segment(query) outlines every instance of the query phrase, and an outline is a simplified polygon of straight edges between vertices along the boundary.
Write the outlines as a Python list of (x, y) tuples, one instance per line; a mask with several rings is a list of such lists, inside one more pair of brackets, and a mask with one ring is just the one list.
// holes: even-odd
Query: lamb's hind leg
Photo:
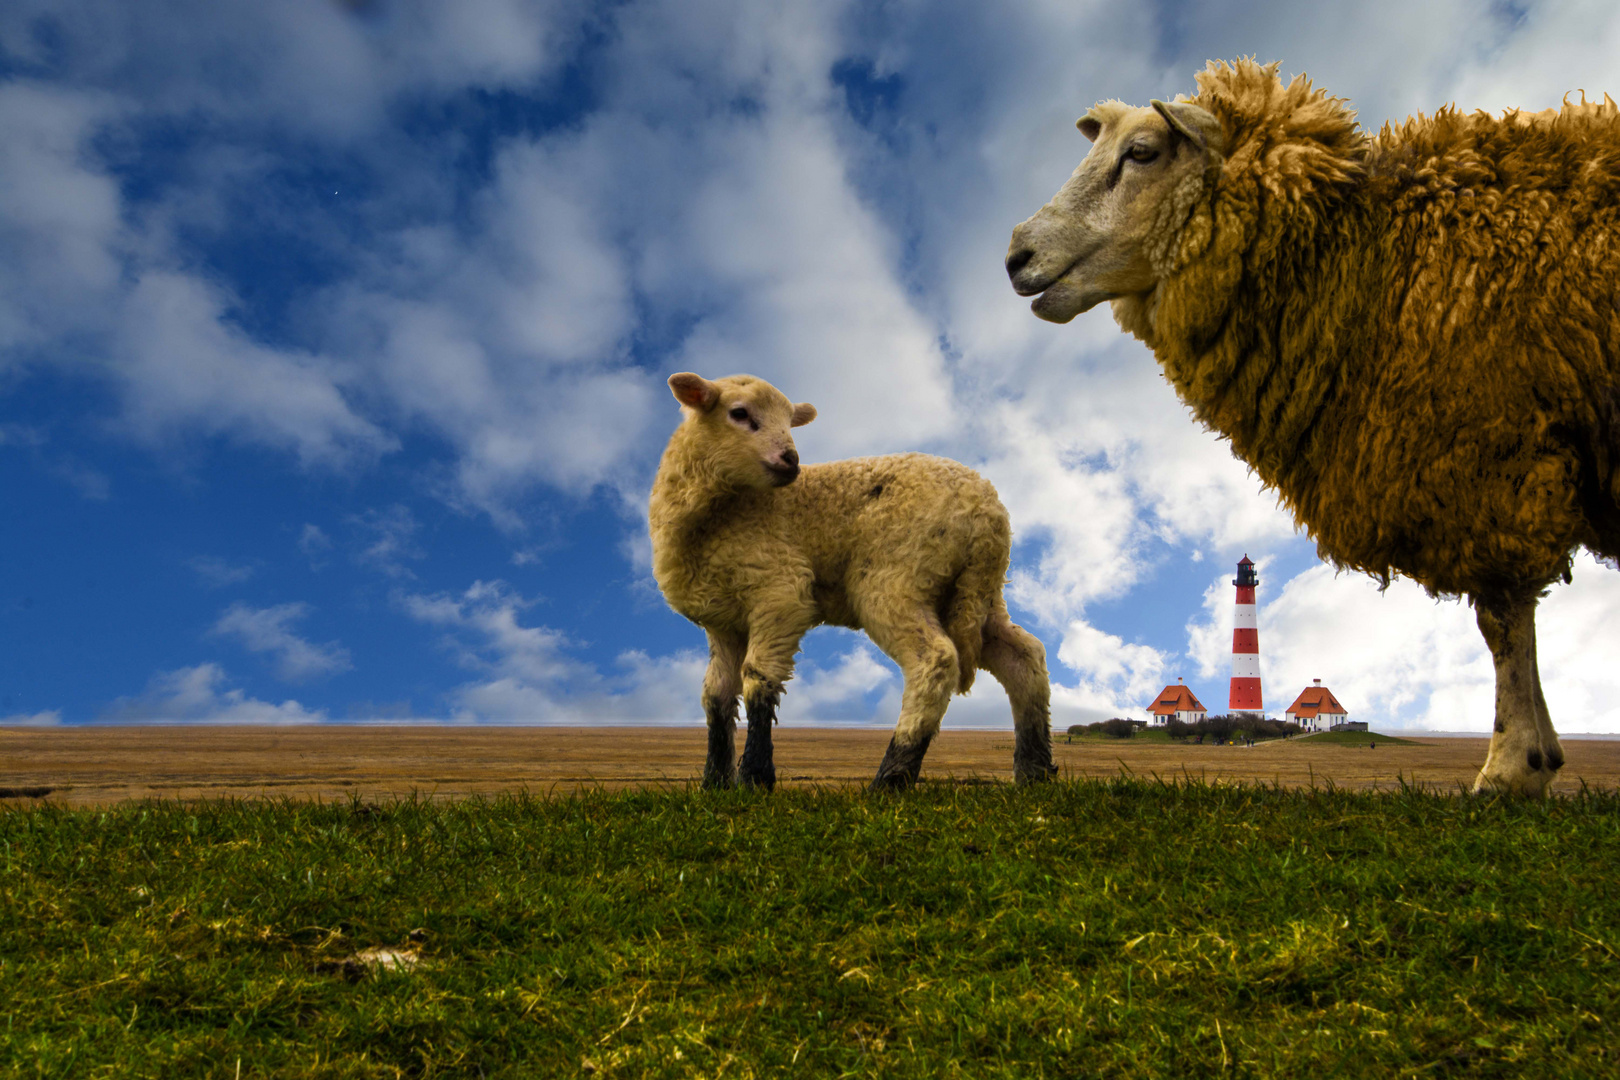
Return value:
[(1477, 620), (1494, 660), (1496, 680), (1494, 731), (1486, 761), (1475, 784), (1475, 792), (1495, 790), (1522, 796), (1541, 797), (1563, 763), (1563, 754), (1550, 719), (1539, 681), (1534, 628), (1535, 594), (1508, 599), (1476, 600)]
[(1044, 645), (1031, 634), (1011, 622), (1003, 605), (986, 622), (980, 666), (991, 673), (1006, 691), (1011, 702), (1015, 727), (1014, 770), (1016, 783), (1045, 782), (1058, 772), (1050, 757), (1050, 687)]
[(894, 734), (872, 784), (872, 790), (904, 790), (917, 781), (929, 743), (936, 734), (958, 681), (957, 650), (932, 613), (927, 611), (914, 622), (901, 626), (867, 627), (871, 637), (902, 669), (904, 684), (900, 716)]
[(710, 657), (704, 680), (702, 698), (708, 731), (708, 748), (702, 783), (705, 788), (732, 787), (736, 779), (734, 740), (739, 698), (742, 688), (741, 667), (747, 640), (739, 636), (710, 632), (708, 636)]

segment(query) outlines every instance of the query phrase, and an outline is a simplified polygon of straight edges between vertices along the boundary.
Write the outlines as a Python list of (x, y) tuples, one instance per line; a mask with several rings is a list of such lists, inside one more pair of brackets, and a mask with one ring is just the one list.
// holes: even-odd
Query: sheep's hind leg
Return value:
[(741, 664), (746, 644), (742, 637), (711, 632), (709, 636), (710, 659), (704, 682), (702, 698), (708, 730), (708, 749), (702, 783), (704, 788), (725, 788), (733, 786), (736, 780), (734, 740), (739, 696), (742, 687)]
[(1012, 622), (1003, 608), (992, 614), (986, 625), (980, 665), (1004, 687), (1011, 703), (1015, 728), (1014, 773), (1016, 783), (1044, 782), (1052, 778), (1058, 771), (1051, 758), (1050, 735), (1050, 688), (1044, 646), (1039, 640)]
[(1496, 682), (1494, 731), (1486, 761), (1476, 781), (1474, 792), (1498, 791), (1528, 797), (1542, 797), (1564, 760), (1540, 687), (1534, 628), (1536, 597), (1532, 595), (1512, 599), (1487, 601), (1476, 598), (1477, 620), (1495, 663)]
[(902, 669), (905, 681), (899, 722), (871, 786), (872, 790), (904, 790), (916, 783), (924, 756), (939, 727), (958, 680), (957, 651), (932, 614), (928, 614), (919, 626), (868, 628), (870, 636)]

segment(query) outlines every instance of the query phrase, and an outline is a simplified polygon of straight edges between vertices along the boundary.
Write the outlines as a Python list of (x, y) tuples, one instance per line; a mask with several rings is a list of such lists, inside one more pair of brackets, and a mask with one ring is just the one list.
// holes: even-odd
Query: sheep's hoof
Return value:
[(745, 788), (757, 788), (769, 791), (773, 790), (776, 782), (776, 771), (773, 765), (757, 770), (745, 770), (739, 773), (740, 785)]
[(1015, 764), (1015, 782), (1019, 785), (1050, 782), (1055, 778), (1058, 772), (1058, 767), (1049, 761), (1045, 763), (1032, 766), (1021, 764)]
[(913, 745), (906, 746), (898, 744), (892, 737), (883, 760), (870, 787), (871, 791), (902, 791), (908, 789), (916, 783), (920, 772), (921, 764), (930, 740), (926, 738)]
[(1472, 789), (1475, 795), (1503, 795), (1520, 798), (1537, 799), (1545, 797), (1557, 772), (1565, 764), (1562, 749), (1556, 740), (1514, 744), (1498, 734)]
[(734, 776), (718, 772), (705, 771), (701, 783), (702, 788), (706, 790), (720, 790), (729, 789), (736, 785)]
[(1551, 772), (1531, 772), (1516, 776), (1490, 775), (1482, 769), (1471, 791), (1475, 796), (1490, 796), (1499, 795), (1531, 799), (1543, 798), (1553, 777)]

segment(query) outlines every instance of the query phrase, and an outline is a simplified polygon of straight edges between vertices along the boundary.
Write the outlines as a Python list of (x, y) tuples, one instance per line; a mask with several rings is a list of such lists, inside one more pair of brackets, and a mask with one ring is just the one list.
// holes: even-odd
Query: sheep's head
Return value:
[(1005, 265), (1017, 294), (1034, 297), (1031, 310), (1042, 319), (1062, 324), (1103, 301), (1149, 294), (1168, 271), (1176, 248), (1174, 235), (1186, 220), (1187, 211), (1221, 161), (1223, 137), (1220, 121), (1206, 109), (1187, 101), (1168, 103), (1154, 100), (1149, 107), (1131, 107), (1116, 101), (1100, 103), (1078, 121), (1076, 126), (1094, 145), (1051, 202), (1014, 229)]
[(668, 377), (669, 386), (686, 413), (685, 424), (696, 425), (693, 431), (702, 441), (704, 461), (722, 480), (741, 488), (769, 488), (790, 484), (799, 474), (799, 460), (790, 429), (809, 423), (816, 415), (815, 407), (807, 403), (794, 404), (770, 383), (752, 376), (738, 375), (711, 381), (685, 371)]

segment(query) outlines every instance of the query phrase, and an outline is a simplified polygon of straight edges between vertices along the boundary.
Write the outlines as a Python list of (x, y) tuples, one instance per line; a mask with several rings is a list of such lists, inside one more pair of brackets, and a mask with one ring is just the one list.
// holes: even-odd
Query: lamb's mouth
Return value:
[(788, 485), (796, 479), (800, 470), (799, 465), (780, 466), (769, 463), (763, 463), (771, 481), (772, 487), (779, 487)]

